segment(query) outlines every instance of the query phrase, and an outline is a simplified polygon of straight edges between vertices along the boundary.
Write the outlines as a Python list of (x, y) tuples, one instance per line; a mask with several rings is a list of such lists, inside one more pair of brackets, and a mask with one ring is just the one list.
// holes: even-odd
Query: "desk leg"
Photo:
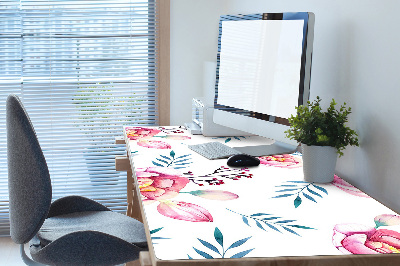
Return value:
[(117, 171), (126, 171), (127, 173), (127, 210), (126, 215), (130, 217), (134, 218), (142, 222), (142, 218), (140, 208), (138, 195), (136, 193), (135, 184), (132, 173), (132, 169), (129, 160), (127, 156), (117, 156), (115, 159), (115, 167)]
[(126, 215), (130, 217), (132, 217), (133, 207), (133, 195), (135, 192), (133, 187), (134, 187), (133, 179), (132, 176), (132, 172), (131, 170), (127, 170), (127, 207), (127, 211)]
[(125, 266), (152, 266), (152, 264), (150, 256), (148, 251), (141, 251), (139, 255), (139, 259), (137, 260), (126, 263)]
[(151, 258), (149, 252), (147, 251), (142, 251), (141, 253), (140, 251), (139, 257), (140, 265), (143, 266), (151, 266), (152, 264)]
[(136, 189), (133, 177), (132, 172), (133, 171), (129, 170), (127, 172), (127, 200), (128, 202), (127, 215), (141, 222), (143, 222), (139, 203), (140, 204), (138, 196), (140, 196), (136, 193)]
[(123, 265), (125, 266), (142, 266), (139, 259), (136, 259), (138, 260), (128, 262)]

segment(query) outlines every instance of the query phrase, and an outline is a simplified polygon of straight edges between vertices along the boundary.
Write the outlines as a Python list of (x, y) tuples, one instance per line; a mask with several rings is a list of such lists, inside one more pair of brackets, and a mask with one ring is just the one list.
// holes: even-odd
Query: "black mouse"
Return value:
[(257, 166), (260, 164), (260, 160), (257, 158), (253, 156), (245, 154), (235, 154), (237, 155), (232, 155), (232, 156), (228, 158), (227, 163), (228, 166)]

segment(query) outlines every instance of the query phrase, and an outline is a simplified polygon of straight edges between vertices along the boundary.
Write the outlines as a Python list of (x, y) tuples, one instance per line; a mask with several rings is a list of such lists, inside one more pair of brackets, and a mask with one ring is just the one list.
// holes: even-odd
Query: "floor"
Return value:
[(0, 266), (21, 266), (25, 265), (21, 258), (20, 253), (20, 246), (12, 242), (11, 238), (9, 237), (0, 237)]
[[(12, 241), (10, 237), (0, 237), (0, 266), (25, 266), (25, 264), (22, 260), (20, 253), (20, 246), (16, 244)], [(125, 265), (127, 266), (140, 266), (140, 264), (139, 260), (131, 262), (130, 262)], [(26, 244), (25, 247), (25, 253), (29, 255), (29, 249)]]

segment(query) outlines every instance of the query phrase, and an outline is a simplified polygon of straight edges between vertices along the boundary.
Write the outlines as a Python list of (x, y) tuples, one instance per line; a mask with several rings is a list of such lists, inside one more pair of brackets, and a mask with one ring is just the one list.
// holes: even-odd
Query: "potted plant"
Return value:
[[(94, 84), (80, 84), (73, 96), (72, 101), (77, 108), (78, 119), (76, 125), (88, 138), (88, 143), (81, 147), (85, 150), (83, 154), (87, 167), (89, 175), (93, 185), (102, 185), (104, 181), (108, 185), (114, 185), (118, 184), (118, 178), (112, 178), (102, 181), (102, 170), (108, 168), (102, 165), (105, 160), (110, 160), (115, 156), (111, 153), (118, 152), (122, 155), (125, 153), (125, 147), (120, 145), (115, 145), (115, 140), (114, 136), (117, 128), (123, 126), (119, 125), (121, 121), (131, 121), (130, 115), (133, 107), (123, 103), (132, 99), (132, 96), (120, 96), (113, 83), (98, 83)], [(99, 127), (102, 133), (99, 137)], [(116, 171), (114, 175), (119, 175)]]
[(351, 112), (351, 108), (346, 106), (346, 102), (341, 106), (339, 110), (335, 109), (336, 103), (333, 98), (326, 112), (322, 111), (320, 104), (321, 100), (319, 97), (313, 102), (308, 101), (308, 106), (302, 106), (296, 107), (297, 115), (289, 117), (290, 129), (285, 132), (287, 137), (295, 140), (302, 144), (304, 179), (309, 182), (327, 183), (333, 181), (337, 158), (343, 155), (343, 151), (348, 145), (359, 146), (357, 135), (355, 131), (346, 126), (348, 120), (348, 116)]

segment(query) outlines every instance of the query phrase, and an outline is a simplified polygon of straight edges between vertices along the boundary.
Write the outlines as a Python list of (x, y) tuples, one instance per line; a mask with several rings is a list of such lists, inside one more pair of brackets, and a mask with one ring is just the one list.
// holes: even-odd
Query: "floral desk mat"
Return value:
[(303, 181), (302, 158), (300, 153), (259, 157), (261, 163), (258, 167), (238, 168), (226, 166), (226, 159), (216, 160), (209, 160), (190, 150), (187, 145), (218, 141), (230, 146), (245, 146), (265, 143), (265, 139), (255, 136), (229, 137), (205, 137), (198, 135), (191, 135), (184, 127), (137, 127), (125, 126), (124, 130), (131, 161), (139, 186), (144, 206), (145, 218), (149, 227), (156, 257), (161, 260), (261, 257), (359, 254), (400, 253), (400, 216), (336, 175), (332, 183), (324, 184), (310, 183)]

